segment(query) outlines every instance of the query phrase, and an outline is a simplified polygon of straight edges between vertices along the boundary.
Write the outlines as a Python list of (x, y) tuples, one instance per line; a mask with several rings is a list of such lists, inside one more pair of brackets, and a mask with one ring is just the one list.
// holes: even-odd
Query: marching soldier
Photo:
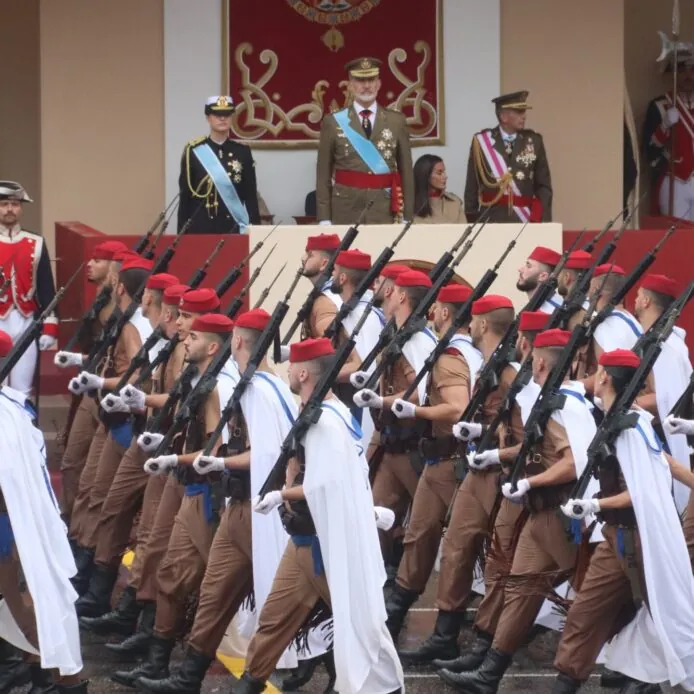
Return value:
[[(37, 314), (53, 300), (55, 293), (54, 282), (47, 249), (43, 237), (21, 228), (21, 220), (24, 204), (34, 202), (19, 183), (11, 181), (0, 181), (0, 269), (2, 273), (0, 285), (11, 278), (11, 283), (5, 287), (0, 299), (0, 328), (15, 340), (24, 332)], [(43, 322), (43, 332), (38, 341), (38, 346), (32, 345), (16, 364), (9, 377), (9, 386), (29, 397), (33, 395), (34, 377), (39, 350), (53, 349), (57, 344), (58, 320), (53, 314)]]
[[(543, 246), (537, 246), (528, 257), (525, 262), (519, 269), (519, 278), (516, 285), (517, 290), (525, 292), (530, 300), (537, 289), (550, 275), (561, 259), (561, 254), (554, 250)], [(546, 300), (539, 310), (546, 313), (551, 314), (563, 303), (561, 295), (556, 291), (553, 296)]]
[(465, 215), (469, 221), (475, 221), (486, 208), (493, 207), (486, 219), (493, 223), (542, 222), (551, 222), (552, 188), (549, 166), (542, 136), (538, 133), (525, 127), (528, 92), (522, 91), (493, 98), (499, 125), (474, 134), (470, 151), (464, 195)]
[(414, 189), (413, 170), (408, 128), (404, 114), (379, 106), (377, 99), (381, 84), (379, 76), (381, 61), (374, 58), (359, 58), (345, 65), (349, 75), (349, 90), (354, 99), (353, 105), (323, 118), (318, 152), (316, 188), (318, 221), (322, 224), (353, 224), (359, 219), (368, 203), (373, 202), (364, 219), (365, 224), (388, 224), (398, 221), (413, 219)]
[(228, 96), (216, 96), (206, 99), (205, 112), (210, 129), (209, 135), (197, 138), (189, 142), (184, 149), (179, 180), (179, 191), (178, 232), (193, 217), (191, 233), (214, 234), (244, 233), (249, 224), (260, 224), (255, 165), (250, 148), (246, 145), (231, 140), (229, 136), (231, 117), (235, 109), (232, 98)]

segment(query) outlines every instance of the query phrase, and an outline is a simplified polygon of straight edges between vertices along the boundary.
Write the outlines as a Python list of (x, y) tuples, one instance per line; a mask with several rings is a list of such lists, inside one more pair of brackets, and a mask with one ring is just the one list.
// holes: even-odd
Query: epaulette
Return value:
[(526, 128), (521, 130), (522, 133), (528, 135), (540, 135), (538, 132), (533, 130), (533, 129)]
[(186, 146), (189, 147), (194, 147), (201, 143), (208, 138), (205, 134), (204, 136), (197, 137), (189, 141)]

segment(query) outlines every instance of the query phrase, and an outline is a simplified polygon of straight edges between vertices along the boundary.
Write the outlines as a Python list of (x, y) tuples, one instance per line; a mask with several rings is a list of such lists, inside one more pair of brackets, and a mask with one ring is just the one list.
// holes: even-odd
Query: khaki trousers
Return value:
[(61, 462), (60, 467), (62, 481), (61, 510), (63, 516), (69, 526), (75, 499), (78, 493), (81, 473), (85, 466), (91, 443), (99, 424), (98, 411), (95, 399), (83, 395), (76, 410), (75, 414)]
[(264, 682), (269, 678), (282, 654), (304, 623), (320, 597), (330, 606), (330, 594), (325, 574), (315, 577), (311, 547), (298, 547), (290, 540), (280, 563), (269, 595), (259, 616), (258, 628), (249, 645), (246, 658), (246, 669), (252, 677)]
[(494, 635), (493, 648), (507, 654), (513, 654), (522, 644), (537, 616), (544, 600), (560, 579), (560, 574), (569, 571), (575, 566), (577, 547), (567, 537), (563, 523), (554, 509), (531, 514), (522, 529), (514, 555), (510, 573), (506, 579), (503, 610)]
[(413, 501), (410, 519), (405, 535), (403, 556), (400, 563), (396, 581), (404, 589), (421, 594), (425, 589), (435, 563), (446, 517), (457, 483), (453, 460), (443, 460), (436, 464), (426, 465), (419, 481)]
[(157, 572), (158, 589), (155, 628), (156, 635), (165, 638), (173, 638), (177, 636), (185, 616), (186, 603), (191, 594), (198, 592), (204, 575), (215, 527), (205, 519), (203, 494), (195, 496), (184, 496), (176, 516), (166, 552)]
[(443, 540), (437, 600), (438, 610), (455, 613), (464, 609), (471, 589), (475, 564), (483, 549), (483, 543), (490, 533), (490, 519), (498, 493), (499, 470), (469, 471), (457, 491), (453, 505), (450, 521)]
[(166, 480), (155, 518), (142, 553), (139, 585), (137, 596), (137, 600), (156, 600), (158, 596), (157, 572), (167, 550), (175, 519), (180, 508), (185, 488), (170, 474)]
[(505, 580), (511, 569), (513, 558), (513, 539), (523, 508), (520, 504), (515, 504), (507, 499), (502, 498), (495, 522), (491, 547), (485, 558), (484, 580), (485, 584), (485, 595), (478, 608), (474, 625), (477, 630), (493, 635), (504, 606), (504, 588)]
[(188, 643), (198, 652), (213, 658), (229, 624), (245, 599), (253, 590), (252, 538), (251, 501), (233, 503), (225, 509), (211, 545), (207, 565), (202, 582), (199, 601), (194, 623)]
[[(580, 681), (586, 680), (591, 673), (603, 645), (616, 631), (615, 624), (619, 622), (624, 610), (632, 601), (632, 589), (626, 570), (626, 560), (618, 554), (617, 530), (614, 526), (604, 525), (603, 530), (605, 541), (600, 543), (593, 554), (581, 587), (569, 610), (566, 622), (558, 648), (554, 664), (558, 670)], [(642, 568), (639, 542), (636, 534), (635, 541), (639, 563)], [(641, 575), (641, 586), (645, 588), (645, 581)]]
[(694, 571), (694, 493), (690, 493), (686, 512), (686, 516), (683, 525), (683, 530), (693, 569)]
[(96, 544), (95, 563), (107, 567), (117, 567), (127, 547), (133, 522), (141, 503), (145, 488), (150, 476), (142, 470), (148, 455), (138, 447), (135, 438), (122, 458), (101, 509), (96, 532)]

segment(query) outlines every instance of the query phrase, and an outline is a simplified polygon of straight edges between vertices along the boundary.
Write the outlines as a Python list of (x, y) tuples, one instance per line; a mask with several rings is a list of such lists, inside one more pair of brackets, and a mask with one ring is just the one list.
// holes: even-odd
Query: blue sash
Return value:
[(193, 151), (199, 161), (210, 177), (225, 205), (238, 225), (242, 233), (244, 234), (249, 223), (249, 216), (245, 206), (240, 199), (235, 187), (217, 156), (208, 144), (202, 144), (196, 147)]
[(361, 134), (352, 128), (349, 119), (349, 109), (344, 109), (333, 114), (336, 121), (346, 137), (359, 156), (371, 171), (376, 174), (383, 174), (392, 173), (390, 168), (375, 145)]

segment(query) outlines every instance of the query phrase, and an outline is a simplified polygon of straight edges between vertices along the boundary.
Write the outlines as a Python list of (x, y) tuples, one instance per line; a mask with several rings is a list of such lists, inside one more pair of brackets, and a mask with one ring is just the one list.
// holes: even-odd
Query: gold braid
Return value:
[(481, 192), (478, 196), (478, 200), (480, 207), (489, 207), (494, 206), (506, 193), (509, 198), (509, 211), (513, 206), (513, 190), (510, 184), (513, 178), (512, 172), (508, 171), (499, 179), (492, 178), (492, 174), (487, 170), (485, 162), (477, 136), (474, 136), (472, 146), (474, 160), (478, 178), (485, 187), (491, 189), (499, 189), (496, 195), (490, 202), (483, 202)]
[[(190, 158), (190, 153), (192, 148), (189, 143), (186, 148), (186, 173), (188, 186), (193, 197), (200, 199), (207, 199), (211, 195), (213, 190), (216, 190), (212, 181), (208, 175), (203, 178), (195, 189), (193, 188), (190, 176), (191, 175)], [(208, 185), (206, 190), (204, 193), (200, 193), (201, 188), (206, 182)], [(210, 206), (209, 201), (206, 205), (208, 209)]]

